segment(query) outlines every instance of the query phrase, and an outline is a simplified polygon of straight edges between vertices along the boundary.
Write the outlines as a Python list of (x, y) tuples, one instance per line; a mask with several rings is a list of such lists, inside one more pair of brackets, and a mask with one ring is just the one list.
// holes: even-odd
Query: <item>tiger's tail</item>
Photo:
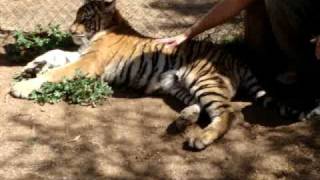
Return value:
[(303, 117), (305, 113), (302, 111), (288, 105), (269, 95), (265, 89), (261, 87), (257, 79), (249, 69), (250, 68), (245, 68), (242, 72), (241, 74), (242, 78), (242, 86), (249, 92), (249, 96), (254, 98), (254, 100), (260, 104), (262, 104), (263, 107), (268, 108), (277, 112), (278, 112), (281, 117), (288, 119), (299, 119)]

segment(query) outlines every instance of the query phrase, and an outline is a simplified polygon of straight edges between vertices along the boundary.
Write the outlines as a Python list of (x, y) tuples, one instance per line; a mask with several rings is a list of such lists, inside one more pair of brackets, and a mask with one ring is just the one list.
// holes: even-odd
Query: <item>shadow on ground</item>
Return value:
[[(295, 179), (317, 179), (319, 175), (319, 156), (320, 140), (318, 136), (319, 128), (319, 122), (301, 122), (270, 127), (255, 123), (241, 122), (235, 122), (230, 131), (213, 145), (201, 152), (191, 152), (183, 150), (182, 145), (186, 138), (201, 130), (196, 126), (192, 127), (185, 133), (174, 136), (166, 134), (166, 129), (173, 120), (177, 117), (177, 113), (159, 98), (149, 97), (137, 98), (136, 94), (128, 93), (125, 97), (119, 93), (116, 98), (112, 98), (105, 105), (93, 108), (62, 104), (40, 106), (31, 102), (9, 98), (6, 104), (1, 102), (3, 107), (0, 111), (4, 118), (1, 122), (1, 144), (0, 178), (5, 179), (129, 179), (276, 179), (282, 178)], [(252, 107), (246, 110), (247, 121), (261, 117), (265, 117), (263, 121), (277, 117), (257, 107)], [(173, 106), (180, 104), (169, 98), (165, 99)]]

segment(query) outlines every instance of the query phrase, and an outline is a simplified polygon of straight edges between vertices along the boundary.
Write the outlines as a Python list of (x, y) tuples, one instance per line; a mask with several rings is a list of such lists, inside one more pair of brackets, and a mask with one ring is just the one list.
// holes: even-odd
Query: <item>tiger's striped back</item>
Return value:
[[(110, 83), (125, 85), (135, 88), (144, 89), (147, 94), (161, 89), (161, 75), (169, 71), (173, 71), (177, 82), (182, 88), (171, 94), (178, 98), (187, 104), (194, 102), (200, 103), (203, 109), (211, 112), (211, 116), (214, 117), (221, 113), (229, 105), (240, 86), (245, 87), (250, 95), (261, 102), (265, 105), (273, 103), (273, 107), (278, 108), (282, 115), (296, 114), (297, 112), (287, 108), (279, 103), (274, 103), (274, 101), (259, 84), (257, 80), (248, 67), (241, 62), (222, 47), (206, 42), (197, 42), (191, 41), (176, 48), (169, 49), (160, 44), (155, 43), (152, 39), (141, 37), (131, 30), (127, 28), (120, 27), (111, 32), (107, 32), (95, 41), (93, 41), (87, 55), (91, 56), (97, 53), (97, 47), (104, 47), (109, 50), (101, 50), (99, 57), (110, 57), (102, 60), (101, 67), (104, 67), (104, 79)], [(188, 94), (182, 93), (187, 90)]]

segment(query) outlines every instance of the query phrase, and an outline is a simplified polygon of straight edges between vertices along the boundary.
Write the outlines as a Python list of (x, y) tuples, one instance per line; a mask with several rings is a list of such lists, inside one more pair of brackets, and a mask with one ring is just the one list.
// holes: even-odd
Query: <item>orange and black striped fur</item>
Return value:
[[(31, 91), (39, 88), (45, 82), (56, 82), (60, 81), (65, 77), (72, 78), (78, 69), (91, 76), (101, 76), (106, 81), (111, 84), (120, 84), (135, 88), (142, 89), (147, 93), (151, 93), (157, 91), (162, 91), (172, 95), (184, 102), (187, 106), (181, 113), (180, 117), (176, 122), (177, 127), (181, 129), (197, 121), (201, 110), (207, 111), (212, 121), (198, 136), (190, 138), (188, 141), (189, 146), (196, 149), (203, 149), (225, 133), (228, 129), (231, 122), (236, 119), (242, 117), (241, 110), (247, 104), (234, 102), (232, 100), (239, 88), (244, 87), (250, 95), (267, 106), (273, 103), (272, 107), (279, 109), (282, 115), (300, 115), (297, 111), (293, 110), (274, 101), (261, 87), (249, 68), (240, 62), (221, 47), (212, 44), (207, 42), (196, 42), (190, 41), (176, 48), (164, 48), (164, 46), (156, 43), (153, 39), (142, 37), (123, 24), (118, 24), (113, 26), (106, 31), (102, 31), (96, 34), (92, 39), (88, 47), (82, 53), (79, 59), (73, 62), (57, 68), (52, 69), (40, 74), (35, 78), (23, 81), (16, 84), (12, 87), (11, 93), (16, 97), (27, 98)], [(87, 25), (76, 22), (77, 27)]]

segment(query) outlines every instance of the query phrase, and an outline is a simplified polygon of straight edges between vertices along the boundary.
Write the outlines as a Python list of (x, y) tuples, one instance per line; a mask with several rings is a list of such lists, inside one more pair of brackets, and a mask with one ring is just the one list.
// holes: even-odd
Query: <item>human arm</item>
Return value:
[(158, 42), (166, 44), (166, 46), (172, 47), (176, 46), (180, 44), (188, 39), (190, 39), (206, 30), (214, 27), (223, 23), (229, 19), (240, 13), (240, 11), (246, 8), (251, 2), (256, 1), (254, 0), (223, 0), (216, 5), (205, 15), (195, 23), (192, 27), (188, 29), (183, 33), (174, 37), (168, 38), (159, 39)]

